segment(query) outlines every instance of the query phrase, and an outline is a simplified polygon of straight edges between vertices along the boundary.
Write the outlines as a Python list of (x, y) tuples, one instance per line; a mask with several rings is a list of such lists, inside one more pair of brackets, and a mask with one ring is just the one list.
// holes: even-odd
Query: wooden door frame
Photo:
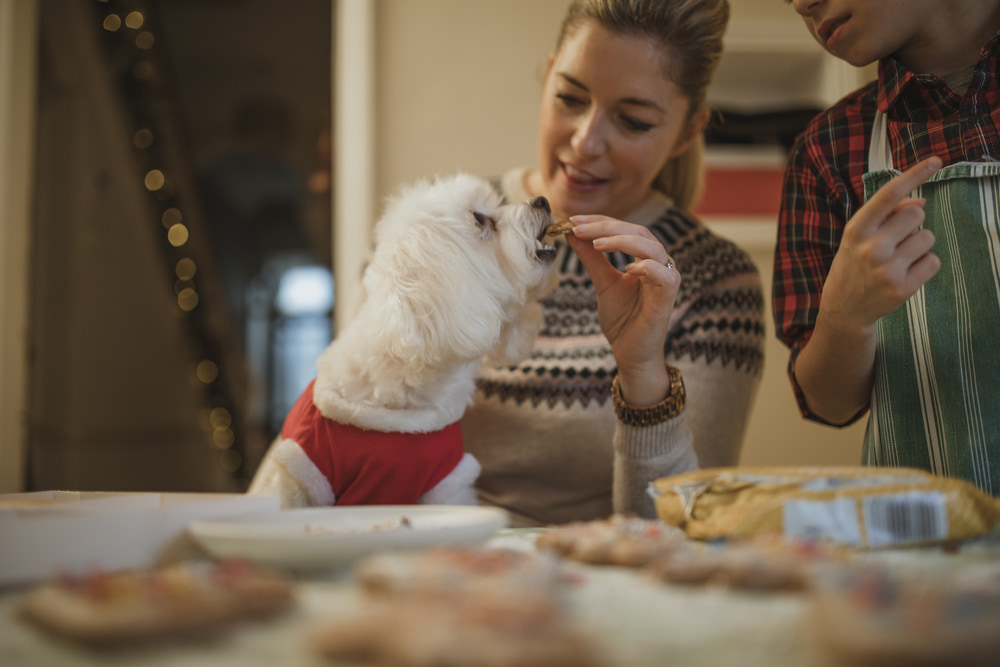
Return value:
[(29, 288), (30, 224), (34, 178), (34, 147), (37, 76), (38, 0), (0, 0), (0, 323), (0, 463), (0, 493), (22, 491), (25, 484), (27, 425)]

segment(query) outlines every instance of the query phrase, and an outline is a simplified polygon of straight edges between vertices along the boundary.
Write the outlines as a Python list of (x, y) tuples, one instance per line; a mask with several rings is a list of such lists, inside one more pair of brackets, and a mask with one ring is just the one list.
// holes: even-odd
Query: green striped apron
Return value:
[[(874, 378), (870, 413), (862, 456), (866, 465), (918, 467), (941, 475), (966, 479), (990, 494), (1000, 495), (1000, 162), (963, 163), (943, 167), (913, 193), (926, 199), (924, 226), (935, 233), (934, 252), (942, 262), (941, 270), (900, 308), (878, 320)], [(876, 116), (869, 156), (869, 171), (863, 176), (866, 200), (896, 174), (887, 141), (885, 116), (880, 111)]]

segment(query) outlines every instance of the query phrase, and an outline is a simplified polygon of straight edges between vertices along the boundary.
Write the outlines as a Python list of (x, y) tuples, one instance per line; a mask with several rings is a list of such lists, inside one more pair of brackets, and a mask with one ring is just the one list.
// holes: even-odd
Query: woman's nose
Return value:
[(573, 148), (579, 155), (591, 156), (600, 154), (605, 149), (605, 139), (599, 114), (591, 112), (581, 117), (575, 130), (571, 142)]
[(826, 0), (793, 0), (793, 6), (797, 13), (803, 16), (808, 16), (813, 12), (815, 8), (822, 4)]

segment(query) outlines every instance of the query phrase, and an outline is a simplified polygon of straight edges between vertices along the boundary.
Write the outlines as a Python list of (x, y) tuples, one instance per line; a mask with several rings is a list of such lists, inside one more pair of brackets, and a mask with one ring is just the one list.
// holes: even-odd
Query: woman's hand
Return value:
[[(641, 407), (657, 404), (667, 396), (670, 384), (665, 365), (664, 345), (680, 282), (680, 276), (663, 246), (647, 228), (601, 215), (572, 216), (575, 231), (566, 238), (587, 269), (597, 293), (599, 323), (611, 346), (618, 368), (623, 398), (632, 406)], [(603, 253), (620, 251), (636, 259), (624, 273), (613, 267)]]

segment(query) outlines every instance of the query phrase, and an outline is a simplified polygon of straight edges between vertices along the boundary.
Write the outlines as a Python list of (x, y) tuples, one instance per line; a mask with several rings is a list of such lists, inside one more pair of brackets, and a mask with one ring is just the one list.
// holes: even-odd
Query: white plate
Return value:
[[(340, 567), (371, 553), (390, 550), (416, 549), (444, 545), (468, 545), (484, 542), (509, 523), (507, 514), (498, 508), (474, 506), (422, 505), (387, 506), (312, 507), (248, 514), (221, 520), (198, 520), (189, 525), (188, 532), (209, 554), (221, 558), (245, 558), (264, 565), (309, 569)], [(409, 525), (399, 525), (405, 517)]]

